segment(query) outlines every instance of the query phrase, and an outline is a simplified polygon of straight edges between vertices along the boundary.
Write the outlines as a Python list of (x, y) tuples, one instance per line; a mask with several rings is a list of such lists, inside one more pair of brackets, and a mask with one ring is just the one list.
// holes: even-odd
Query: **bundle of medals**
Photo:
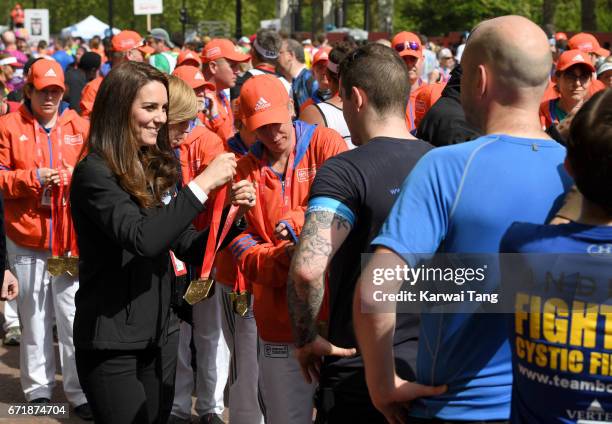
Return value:
[(60, 174), (61, 183), (54, 187), (46, 187), (43, 192), (43, 197), (50, 196), (50, 201), (52, 221), (52, 234), (51, 245), (52, 257), (47, 259), (47, 265), (48, 271), (53, 277), (57, 277), (65, 273), (73, 277), (78, 277), (78, 250), (76, 242), (76, 236), (72, 221), (69, 204), (69, 192), (65, 188), (69, 186), (70, 180), (70, 175), (68, 171), (62, 170)]

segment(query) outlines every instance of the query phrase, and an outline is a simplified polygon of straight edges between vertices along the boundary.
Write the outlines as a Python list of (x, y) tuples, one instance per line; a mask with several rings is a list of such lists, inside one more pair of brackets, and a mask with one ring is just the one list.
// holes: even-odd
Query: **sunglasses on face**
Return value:
[(394, 46), (395, 50), (399, 53), (404, 52), (402, 51), (406, 50), (420, 51), (420, 44), (416, 42), (412, 41), (406, 41), (408, 42), (399, 43)]

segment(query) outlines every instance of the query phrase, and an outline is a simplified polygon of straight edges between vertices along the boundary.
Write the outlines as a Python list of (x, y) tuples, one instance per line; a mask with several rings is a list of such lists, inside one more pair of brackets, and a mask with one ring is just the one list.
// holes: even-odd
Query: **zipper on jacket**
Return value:
[[(50, 130), (47, 134), (48, 147), (49, 153), (50, 169), (53, 169), (53, 153), (51, 135), (52, 130)], [(51, 214), (49, 228), (49, 248), (52, 253), (53, 251), (53, 216), (51, 212)]]
[(276, 172), (272, 167), (271, 165), (268, 165), (268, 167), (279, 180), (281, 182), (282, 196), (281, 198), (284, 202), (285, 186), (285, 180), (284, 175), (281, 174)]

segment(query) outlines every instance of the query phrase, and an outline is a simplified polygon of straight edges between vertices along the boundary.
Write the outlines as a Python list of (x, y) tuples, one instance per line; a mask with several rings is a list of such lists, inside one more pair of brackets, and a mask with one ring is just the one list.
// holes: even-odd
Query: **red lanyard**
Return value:
[[(291, 202), (292, 184), (294, 169), (294, 151), (297, 145), (297, 140), (295, 145), (291, 150), (287, 163), (284, 181), (281, 181), (283, 185), (283, 196), (281, 210), (281, 216), (285, 215), (291, 208)], [(270, 166), (266, 162), (265, 152), (260, 162), (260, 181), (258, 185), (258, 195), (265, 223), (270, 223), (272, 218), (266, 211), (266, 203), (264, 195), (265, 177), (266, 168)], [(277, 223), (272, 221), (271, 225), (275, 225)]]
[(207, 240), (205, 253), (200, 273), (200, 279), (205, 280), (209, 277), (214, 261), (215, 256), (222, 243), (233, 223), (238, 211), (238, 207), (232, 205), (229, 211), (222, 229), (218, 242), (217, 241), (217, 235), (220, 225), (228, 189), (227, 184), (217, 192), (213, 205), (213, 211)]
[(243, 293), (247, 291), (246, 282), (246, 281), (244, 277), (237, 264), (236, 267), (236, 276), (233, 291), (238, 294)]

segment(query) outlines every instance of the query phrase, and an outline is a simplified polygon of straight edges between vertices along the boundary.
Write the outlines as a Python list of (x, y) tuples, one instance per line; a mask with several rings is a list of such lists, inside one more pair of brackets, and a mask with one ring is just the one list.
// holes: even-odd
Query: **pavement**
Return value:
[[(17, 403), (25, 403), (26, 401), (22, 391), (20, 382), (19, 359), (19, 346), (5, 346), (0, 342), (0, 424), (72, 424), (81, 424), (88, 423), (76, 416), (71, 407), (69, 418), (33, 417), (21, 417), (1, 418), (6, 417), (9, 405)], [(57, 343), (55, 343), (56, 371), (56, 384), (54, 388), (51, 401), (54, 403), (67, 403), (62, 388), (62, 378)], [(0, 340), (4, 339), (4, 332), (2, 328), (4, 321), (4, 302), (0, 302)], [(197, 423), (197, 416), (192, 408), (192, 421)], [(228, 409), (226, 409), (224, 416), (225, 423), (229, 423), (228, 416)], [(191, 401), (195, 401), (194, 397)]]

